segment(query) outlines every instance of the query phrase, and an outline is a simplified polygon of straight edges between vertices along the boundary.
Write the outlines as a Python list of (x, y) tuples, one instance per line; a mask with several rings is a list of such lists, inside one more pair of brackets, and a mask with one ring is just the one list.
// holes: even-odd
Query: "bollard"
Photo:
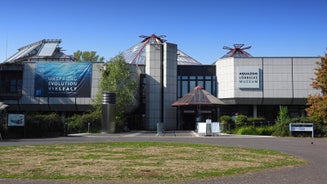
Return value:
[(105, 133), (114, 133), (116, 132), (115, 113), (116, 93), (107, 92), (103, 92), (102, 109), (102, 132)]

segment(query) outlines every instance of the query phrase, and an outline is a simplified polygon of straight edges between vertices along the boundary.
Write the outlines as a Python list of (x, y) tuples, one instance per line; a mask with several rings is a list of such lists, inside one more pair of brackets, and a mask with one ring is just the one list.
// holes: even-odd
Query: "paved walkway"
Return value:
[[(271, 137), (249, 136), (238, 136), (230, 135), (210, 136), (202, 137), (190, 131), (170, 132), (157, 137), (156, 132), (145, 132), (135, 132), (119, 134), (85, 134), (73, 135), (66, 137), (39, 139), (31, 139), (9, 140), (0, 141), (0, 145), (19, 145), (42, 144), (82, 142), (93, 142), (104, 141), (108, 142), (119, 141), (151, 141), (174, 142), (181, 142), (207, 144), (256, 148), (276, 150), (295, 155), (308, 161), (310, 163), (305, 165), (282, 168), (273, 169), (262, 171), (258, 171), (245, 174), (200, 180), (194, 180), (178, 183), (183, 183), (198, 184), (202, 183), (215, 184), (252, 184), (256, 183), (273, 184), (306, 184), (327, 183), (327, 139), (323, 138), (281, 138)], [(0, 183), (19, 184), (68, 184), (72, 181), (44, 180), (31, 180), (9, 179), (0, 179)], [(113, 182), (97, 181), (87, 181), (82, 184), (104, 184)]]

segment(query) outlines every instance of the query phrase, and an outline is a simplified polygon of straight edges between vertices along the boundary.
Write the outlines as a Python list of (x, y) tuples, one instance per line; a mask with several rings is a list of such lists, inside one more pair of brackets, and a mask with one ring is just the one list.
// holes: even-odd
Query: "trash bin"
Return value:
[(163, 122), (158, 122), (157, 125), (157, 136), (163, 135), (164, 131), (163, 124)]
[(211, 119), (207, 119), (206, 122), (206, 136), (209, 135), (211, 136), (212, 134), (212, 124)]
[(211, 137), (212, 133), (212, 128), (211, 123), (207, 123), (206, 126), (206, 136), (210, 135)]
[(102, 104), (102, 132), (105, 133), (115, 133), (116, 131), (116, 126), (115, 119), (116, 113), (115, 109), (116, 99), (116, 93), (106, 92), (106, 91), (101, 95), (103, 95)]

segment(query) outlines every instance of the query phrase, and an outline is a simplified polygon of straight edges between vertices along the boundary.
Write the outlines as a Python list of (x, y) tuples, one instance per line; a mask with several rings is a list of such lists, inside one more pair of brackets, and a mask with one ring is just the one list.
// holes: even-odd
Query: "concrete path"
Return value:
[[(39, 139), (30, 139), (8, 140), (0, 141), (0, 146), (11, 145), (51, 144), (56, 143), (91, 142), (138, 141), (178, 142), (179, 142), (233, 146), (266, 149), (281, 151), (290, 154), (294, 155), (308, 161), (310, 163), (305, 165), (282, 168), (273, 169), (248, 173), (246, 174), (207, 179), (203, 180), (193, 180), (178, 183), (183, 183), (198, 184), (202, 183), (215, 184), (255, 184), (259, 183), (268, 184), (306, 184), (327, 183), (327, 138), (280, 138), (272, 137), (225, 135), (205, 137), (198, 135), (191, 131), (185, 131), (167, 132), (163, 135), (157, 136), (156, 132), (150, 132), (144, 131), (142, 132), (135, 132), (119, 134), (77, 134), (66, 137)], [(4, 183), (15, 184), (39, 184), (43, 183), (58, 184), (65, 184), (72, 183), (72, 181), (44, 180), (31, 180), (9, 179), (0, 179), (0, 184)], [(113, 183), (108, 181), (87, 181), (82, 184), (98, 184)]]

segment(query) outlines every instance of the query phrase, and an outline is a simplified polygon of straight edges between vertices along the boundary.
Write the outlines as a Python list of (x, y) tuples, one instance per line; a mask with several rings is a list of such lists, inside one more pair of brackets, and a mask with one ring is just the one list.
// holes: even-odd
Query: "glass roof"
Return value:
[(50, 59), (58, 59), (62, 60), (75, 61), (74, 57), (64, 54), (58, 46), (61, 42), (61, 40), (59, 39), (43, 39), (43, 40), (24, 46), (18, 49), (18, 52), (17, 52), (13, 55), (4, 61), (4, 63), (15, 63), (19, 62), (36, 60), (45, 59), (49, 60)]
[[(145, 39), (142, 40), (142, 41), (122, 52), (122, 55), (125, 59), (127, 63), (134, 64), (145, 65), (146, 56), (145, 55), (145, 48), (147, 44), (160, 44), (165, 42), (166, 40), (162, 39), (166, 36), (163, 35), (157, 36), (153, 34), (149, 36), (139, 36)], [(177, 64), (180, 65), (201, 65), (201, 63), (196, 60), (185, 53), (179, 50), (177, 52)]]

